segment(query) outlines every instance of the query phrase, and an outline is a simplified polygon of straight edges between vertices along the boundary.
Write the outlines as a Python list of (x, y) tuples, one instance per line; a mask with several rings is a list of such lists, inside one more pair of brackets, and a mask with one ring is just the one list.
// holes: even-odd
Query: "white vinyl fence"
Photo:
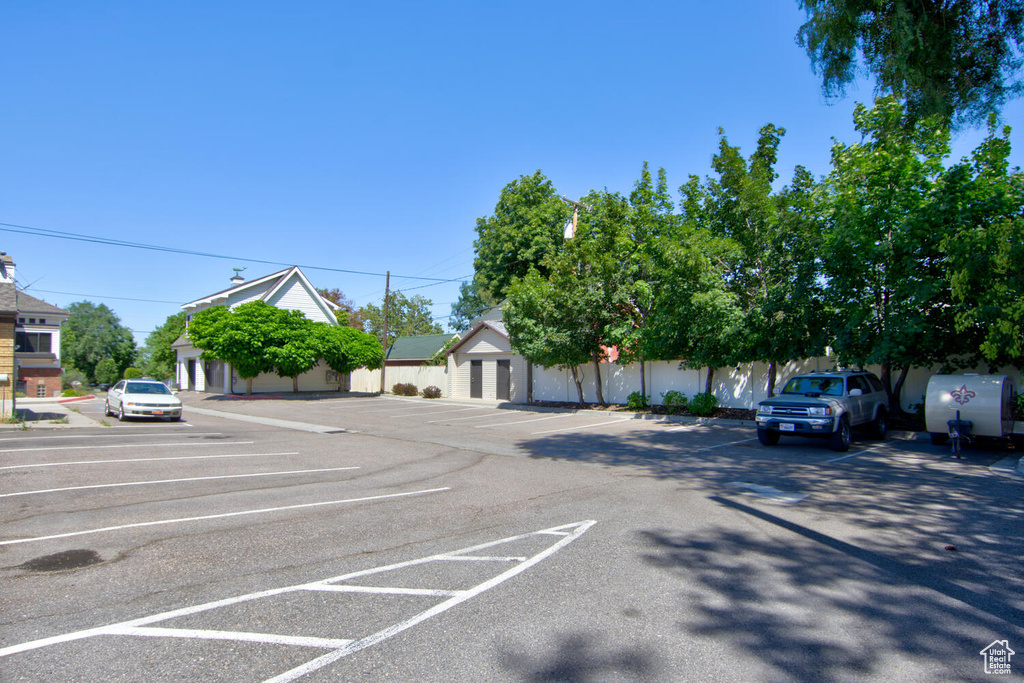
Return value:
[[(761, 362), (734, 367), (718, 368), (714, 372), (712, 393), (716, 396), (720, 407), (754, 409), (761, 400), (767, 399), (768, 365)], [(691, 398), (705, 389), (707, 369), (682, 369), (676, 361), (646, 363), (646, 392), (652, 404), (661, 404), (663, 394), (671, 390), (680, 392)], [(603, 362), (600, 366), (603, 393), (605, 402), (625, 404), (631, 392), (640, 392), (640, 377), (639, 364), (621, 365)], [(569, 371), (533, 366), (533, 400), (538, 401), (578, 401), (577, 391)], [(907, 377), (901, 396), (904, 409), (923, 402), (929, 377), (940, 372), (940, 367), (928, 368), (912, 368)], [(812, 371), (834, 369), (834, 358), (821, 357), (786, 364), (778, 369), (776, 391), (780, 391), (788, 379), (797, 374)], [(593, 366), (589, 364), (576, 368), (582, 380), (585, 402), (597, 402)], [(1009, 375), (1018, 391), (1024, 391), (1020, 368), (1006, 367), (992, 372)], [(879, 366), (867, 366), (867, 370), (879, 375)], [(972, 371), (986, 375), (990, 368), (984, 367)]]
[[(390, 393), (393, 386), (398, 383), (414, 384), (420, 391), (429, 386), (435, 386), (441, 389), (443, 398), (448, 396), (448, 387), (447, 366), (408, 366), (386, 367), (385, 372), (385, 392)], [(350, 374), (350, 390), (354, 392), (378, 392), (380, 388), (380, 382), (381, 370), (373, 370), (359, 369)]]

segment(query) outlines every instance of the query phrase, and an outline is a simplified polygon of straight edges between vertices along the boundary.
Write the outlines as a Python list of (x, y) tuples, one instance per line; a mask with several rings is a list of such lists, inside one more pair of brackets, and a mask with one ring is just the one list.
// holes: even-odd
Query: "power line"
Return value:
[(91, 294), (66, 292), (50, 290), (36, 289), (36, 292), (59, 294), (63, 295), (87, 297), (101, 299), (109, 299), (153, 303), (163, 303), (180, 305), (180, 301), (155, 300), (114, 296), (99, 295)]
[[(280, 266), (295, 266), (309, 270), (314, 270), (380, 277), (385, 277), (385, 273), (381, 273), (280, 262), (234, 256), (126, 241), (14, 224), (0, 222), (0, 231), (52, 238), (93, 243), (111, 246), (115, 246), (186, 255)], [(452, 281), (438, 278), (415, 276), (396, 276), (401, 278), (442, 283)]]

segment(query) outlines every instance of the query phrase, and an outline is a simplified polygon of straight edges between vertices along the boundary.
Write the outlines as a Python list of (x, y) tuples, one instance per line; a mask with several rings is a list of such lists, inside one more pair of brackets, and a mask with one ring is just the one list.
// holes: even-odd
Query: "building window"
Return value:
[(40, 318), (38, 322), (40, 323), (38, 324), (45, 324), (46, 322), (47, 321), (43, 318)]
[(28, 322), (30, 323), (28, 324), (35, 324), (36, 322), (35, 318), (29, 318)]
[(46, 385), (43, 383), (39, 383), (36, 387), (36, 396), (39, 398), (46, 398)]
[(44, 353), (49, 353), (52, 351), (51, 342), (51, 333), (16, 331), (15, 338), (15, 350), (20, 352), (27, 353), (37, 352)]
[(25, 318), (21, 317), (18, 320), (19, 324), (24, 324), (25, 322)]

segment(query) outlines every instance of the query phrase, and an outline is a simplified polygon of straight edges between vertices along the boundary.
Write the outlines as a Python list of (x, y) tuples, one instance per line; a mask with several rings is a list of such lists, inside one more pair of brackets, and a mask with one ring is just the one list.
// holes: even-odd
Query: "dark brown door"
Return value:
[(196, 364), (195, 358), (187, 361), (187, 390), (195, 390)]
[(482, 388), (483, 381), (482, 360), (471, 360), (470, 387), (470, 392), (471, 398), (482, 398), (483, 393)]
[(510, 400), (510, 360), (497, 360), (497, 399), (502, 400)]

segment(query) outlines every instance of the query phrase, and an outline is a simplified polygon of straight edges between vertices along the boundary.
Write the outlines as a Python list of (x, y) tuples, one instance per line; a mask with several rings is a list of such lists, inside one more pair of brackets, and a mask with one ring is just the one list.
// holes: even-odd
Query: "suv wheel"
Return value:
[(877, 439), (882, 440), (885, 438), (887, 430), (887, 415), (884, 408), (879, 408), (877, 417), (873, 422), (871, 427), (872, 435)]
[(840, 419), (838, 427), (836, 431), (831, 437), (830, 442), (830, 446), (834, 451), (841, 452), (848, 451), (851, 443), (851, 432), (848, 418), (844, 415)]
[(780, 435), (777, 431), (761, 428), (757, 428), (757, 436), (760, 443), (766, 446), (773, 446), (779, 443)]

